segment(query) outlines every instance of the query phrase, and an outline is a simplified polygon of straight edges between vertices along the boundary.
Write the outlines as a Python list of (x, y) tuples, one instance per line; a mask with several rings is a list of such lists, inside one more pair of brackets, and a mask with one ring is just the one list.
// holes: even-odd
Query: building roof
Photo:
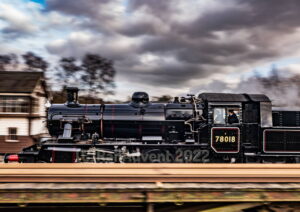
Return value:
[(43, 73), (41, 72), (35, 72), (15, 71), (0, 71), (0, 93), (32, 93), (38, 82), (42, 79), (43, 79)]

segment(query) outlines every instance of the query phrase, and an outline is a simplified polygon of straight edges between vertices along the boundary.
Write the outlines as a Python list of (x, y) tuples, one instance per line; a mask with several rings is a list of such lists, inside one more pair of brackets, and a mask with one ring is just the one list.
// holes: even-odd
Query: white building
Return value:
[(31, 145), (38, 140), (39, 137), (47, 133), (46, 124), (46, 116), (45, 105), (48, 95), (46, 88), (46, 85), (43, 73), (39, 72), (24, 72), (4, 71), (0, 71), (0, 153), (15, 153), (21, 151), (23, 148)]

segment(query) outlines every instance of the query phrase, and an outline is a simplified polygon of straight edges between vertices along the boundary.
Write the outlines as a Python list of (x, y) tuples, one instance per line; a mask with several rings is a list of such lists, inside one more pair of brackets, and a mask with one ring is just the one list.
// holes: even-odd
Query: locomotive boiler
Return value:
[[(195, 124), (201, 121), (202, 105), (197, 102), (193, 95), (188, 98), (177, 99), (172, 103), (165, 104), (161, 103), (150, 103), (148, 94), (144, 92), (135, 92), (132, 96), (132, 101), (128, 104), (103, 104), (99, 105), (95, 104), (78, 104), (78, 88), (68, 88), (68, 98), (66, 103), (51, 106), (48, 111), (48, 116), (47, 125), (50, 135), (57, 138), (58, 143), (75, 143), (81, 140), (86, 140), (94, 138), (97, 142), (116, 142), (120, 141), (154, 143), (164, 142), (169, 143), (175, 143), (194, 139), (193, 131), (195, 130)], [(189, 124), (193, 121), (193, 125)]]
[(81, 104), (78, 100), (78, 88), (70, 87), (67, 91), (67, 101), (63, 104), (53, 104), (47, 111), (47, 127), (52, 138), (24, 149), (17, 155), (6, 154), (5, 162), (16, 161), (24, 163), (43, 162), (59, 163), (64, 162), (85, 162), (142, 163), (157, 162), (162, 163), (185, 162), (198, 163), (223, 162), (298, 162), (300, 155), (300, 112), (280, 109), (272, 110), (272, 103), (267, 96), (260, 94), (241, 94), (203, 93), (197, 96), (191, 95), (184, 97), (175, 97), (172, 102), (164, 103), (155, 103), (150, 101), (147, 92), (135, 92), (132, 96), (131, 102), (124, 104)]

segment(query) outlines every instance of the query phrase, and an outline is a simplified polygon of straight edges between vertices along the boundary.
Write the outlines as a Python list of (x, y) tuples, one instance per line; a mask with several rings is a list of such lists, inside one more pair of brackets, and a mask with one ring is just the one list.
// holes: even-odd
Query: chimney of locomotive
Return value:
[(68, 87), (66, 88), (67, 94), (67, 100), (66, 105), (69, 107), (77, 107), (79, 106), (78, 97), (78, 93), (79, 89), (76, 87)]

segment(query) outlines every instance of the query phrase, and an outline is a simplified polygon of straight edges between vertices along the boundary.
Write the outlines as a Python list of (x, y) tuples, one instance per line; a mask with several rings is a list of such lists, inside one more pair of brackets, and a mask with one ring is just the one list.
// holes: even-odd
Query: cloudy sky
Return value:
[(300, 73), (300, 1), (294, 0), (159, 0), (31, 0), (0, 0), (0, 54), (9, 53), (22, 53), (28, 51), (32, 51), (44, 56), (47, 60), (54, 61), (60, 56), (74, 56), (79, 58), (87, 52), (98, 53), (107, 58), (114, 60), (117, 72), (116, 81), (116, 98), (122, 98), (126, 97), (136, 90), (143, 90), (149, 92), (153, 96), (165, 94), (176, 95), (208, 89), (213, 89), (220, 82), (233, 86), (237, 84), (243, 79), (252, 75), (254, 71), (267, 75), (271, 67), (275, 65), (281, 70), (294, 73)]

